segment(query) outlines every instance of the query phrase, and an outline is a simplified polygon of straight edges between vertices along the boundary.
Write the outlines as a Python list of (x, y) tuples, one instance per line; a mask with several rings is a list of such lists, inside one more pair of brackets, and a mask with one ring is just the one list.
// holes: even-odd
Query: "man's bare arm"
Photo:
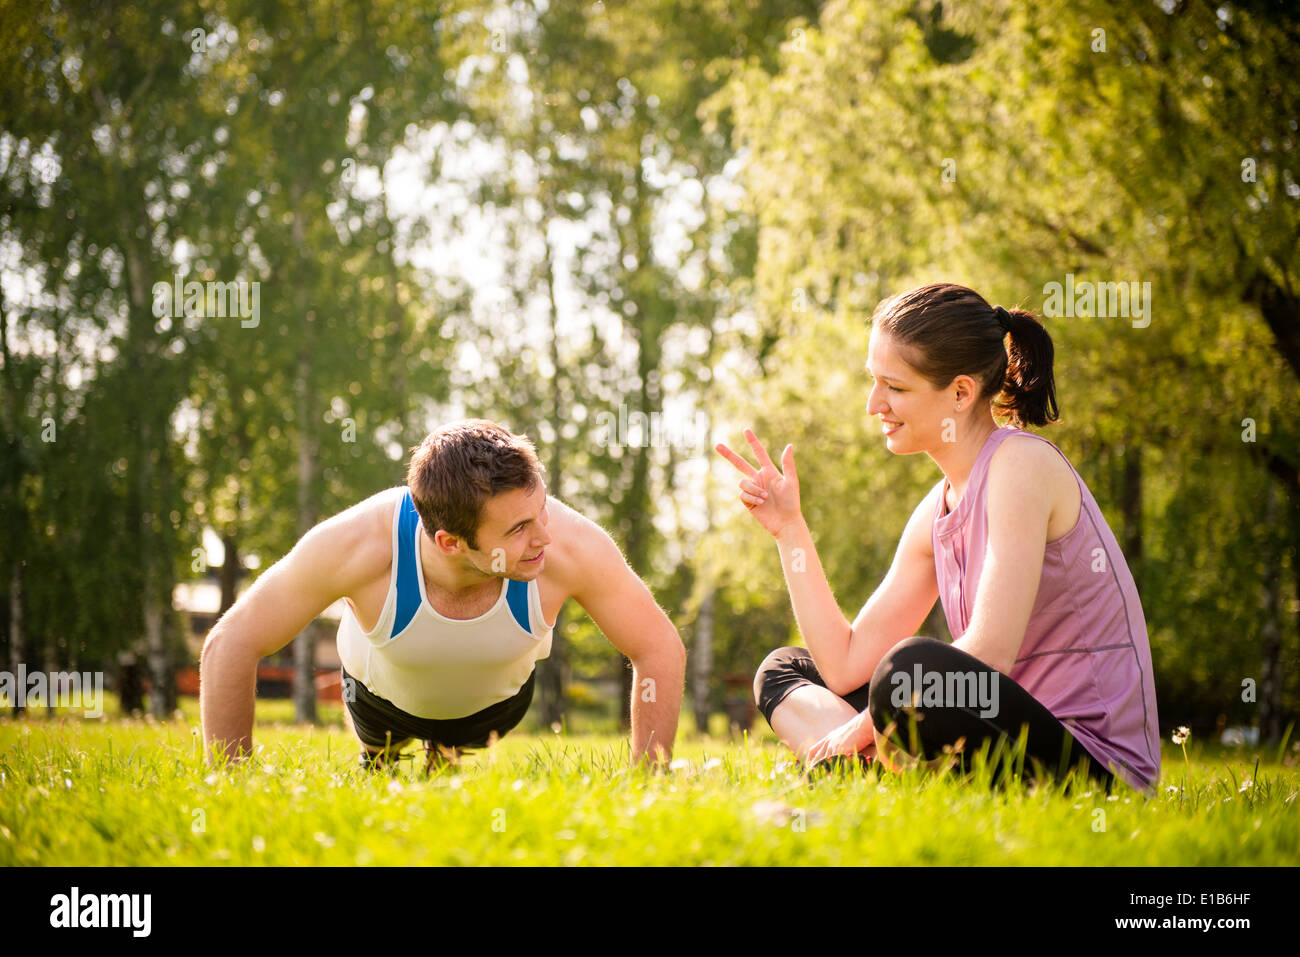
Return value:
[(283, 648), (327, 607), (377, 571), (376, 561), (391, 561), (391, 542), (376, 542), (371, 499), (320, 524), (307, 533), (288, 554), (259, 577), (255, 584), (222, 616), (205, 640), (200, 665), (200, 705), (205, 745), (210, 762), (218, 751), (234, 760), (251, 751), (257, 664), (260, 659)]
[[(650, 764), (670, 762), (678, 721), (684, 682), (685, 653), (683, 649), (680, 655), (663, 650), (655, 650), (633, 660), (633, 683), (631, 709), (631, 750), (633, 763), (643, 760)], [(675, 628), (671, 634), (676, 637)]]
[(613, 646), (629, 658), (633, 666), (631, 750), (633, 762), (670, 760), (683, 694), (686, 652), (676, 629), (644, 583), (629, 566), (615, 543), (603, 529), (580, 516), (574, 527), (572, 557), (565, 572), (571, 583), (571, 595), (580, 603)]

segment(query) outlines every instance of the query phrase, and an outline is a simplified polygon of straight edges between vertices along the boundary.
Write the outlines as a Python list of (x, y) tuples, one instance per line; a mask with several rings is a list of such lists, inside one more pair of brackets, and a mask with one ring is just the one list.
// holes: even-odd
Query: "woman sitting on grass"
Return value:
[[(875, 378), (866, 411), (881, 418), (886, 447), (895, 454), (928, 453), (945, 474), (913, 512), (887, 575), (851, 626), (833, 598), (802, 511), (792, 446), (785, 447), (780, 471), (752, 431), (745, 431), (759, 467), (720, 443), (716, 450), (742, 471), (741, 499), (755, 519), (776, 538), (798, 625), (808, 648), (781, 648), (766, 657), (754, 681), (758, 706), (783, 743), (809, 764), (841, 754), (877, 757), (893, 767), (904, 751), (915, 760), (934, 761), (954, 752), (964, 767), (985, 742), (1008, 754), (1024, 733), (1024, 771), (1036, 766), (1059, 775), (1079, 764), (1109, 788), (1116, 775), (1140, 790), (1152, 791), (1160, 772), (1159, 732), (1148, 635), (1136, 588), (1120, 548), (1083, 480), (1053, 442), (1022, 429), (1057, 420), (1051, 337), (1030, 312), (992, 307), (974, 291), (954, 284), (931, 284), (881, 302), (872, 318), (867, 370)], [(939, 597), (954, 643), (913, 636)], [(1012, 424), (998, 427), (994, 408)]]

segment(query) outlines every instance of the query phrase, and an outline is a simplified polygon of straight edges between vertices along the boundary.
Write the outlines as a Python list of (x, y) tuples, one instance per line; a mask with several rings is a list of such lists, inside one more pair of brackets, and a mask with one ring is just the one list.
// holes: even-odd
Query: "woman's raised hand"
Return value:
[(741, 499), (756, 521), (775, 537), (785, 526), (801, 518), (798, 480), (792, 445), (787, 445), (782, 455), (782, 470), (777, 469), (764, 447), (752, 430), (746, 429), (744, 434), (759, 463), (757, 470), (742, 456), (720, 442), (714, 449), (735, 466), (744, 476), (739, 484)]

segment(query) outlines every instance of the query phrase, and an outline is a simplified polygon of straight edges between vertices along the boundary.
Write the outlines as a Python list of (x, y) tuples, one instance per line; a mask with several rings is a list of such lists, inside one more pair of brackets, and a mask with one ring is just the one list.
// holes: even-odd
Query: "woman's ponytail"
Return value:
[(1029, 425), (1040, 426), (1060, 420), (1055, 394), (1053, 366), (1054, 348), (1050, 335), (1033, 314), (1021, 309), (1006, 310), (999, 306), (994, 310), (994, 319), (1004, 327), (1007, 334), (1007, 367), (1000, 394), (994, 401), (995, 414), (1009, 414), (1012, 424), (1019, 428)]

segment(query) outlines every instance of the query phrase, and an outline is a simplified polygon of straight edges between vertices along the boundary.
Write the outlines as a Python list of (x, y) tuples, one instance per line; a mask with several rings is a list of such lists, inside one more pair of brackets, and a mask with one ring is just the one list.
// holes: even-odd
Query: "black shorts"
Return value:
[(411, 738), (419, 738), (429, 747), (439, 745), (464, 749), (485, 747), (493, 731), (499, 738), (519, 724), (531, 704), (535, 683), (535, 670), (517, 694), (466, 717), (450, 719), (429, 719), (417, 717), (401, 710), (391, 702), (372, 693), (343, 669), (344, 702), (349, 712), (355, 731), (362, 742), (372, 748), (395, 746)]
[[(1086, 750), (1048, 709), (1015, 681), (954, 646), (933, 638), (913, 637), (900, 642), (883, 657), (870, 682), (840, 697), (859, 712), (870, 710), (873, 725), (882, 732), (893, 728), (889, 743), (924, 760), (935, 759), (964, 739), (960, 765), (969, 770), (967, 759), (986, 741), (1006, 752), (1026, 730), (1025, 769), (1035, 760), (1050, 773), (1061, 774), (1081, 763), (1089, 775), (1110, 788), (1115, 781), (1113, 774)], [(996, 681), (998, 707), (991, 713), (971, 704), (948, 701), (901, 706), (893, 693), (902, 683), (895, 676), (914, 674), (917, 667), (927, 672), (979, 675), (984, 672), (983, 686)], [(772, 652), (761, 665), (755, 681), (756, 703), (770, 725), (773, 710), (798, 686), (810, 684), (826, 687), (808, 649), (789, 647)]]

